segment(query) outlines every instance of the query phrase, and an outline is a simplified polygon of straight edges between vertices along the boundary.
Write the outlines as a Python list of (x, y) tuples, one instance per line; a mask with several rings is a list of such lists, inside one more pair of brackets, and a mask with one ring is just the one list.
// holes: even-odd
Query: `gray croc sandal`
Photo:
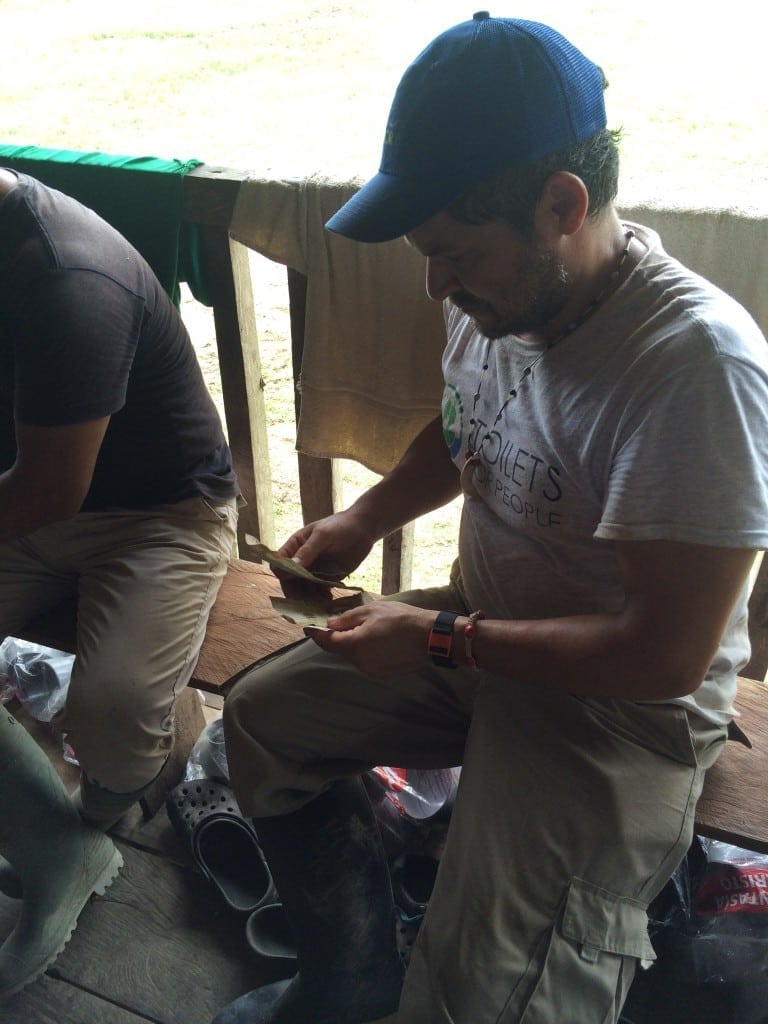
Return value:
[(293, 975), (297, 970), (297, 954), (295, 938), (289, 921), (282, 903), (263, 904), (248, 917), (245, 928), (246, 939), (251, 949), (261, 958), (270, 960), (275, 966), (283, 967)]
[(251, 914), (261, 905), (278, 901), (276, 890), (252, 825), (242, 815), (233, 792), (228, 786), (213, 778), (184, 781), (171, 792), (166, 801), (168, 816), (175, 829), (189, 841), (193, 858), (205, 877), (216, 887), (227, 905), (236, 912)]
[(406, 970), (410, 963), (412, 949), (424, 918), (424, 913), (410, 915), (396, 906), (396, 939), (398, 952)]
[(432, 893), (440, 860), (427, 854), (406, 851), (395, 859), (390, 868), (394, 900), (395, 904), (409, 917), (423, 916)]

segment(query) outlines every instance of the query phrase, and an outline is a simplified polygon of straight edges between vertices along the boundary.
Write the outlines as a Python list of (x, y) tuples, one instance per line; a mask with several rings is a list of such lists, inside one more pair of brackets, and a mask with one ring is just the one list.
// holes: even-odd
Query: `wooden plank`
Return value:
[(212, 297), (226, 426), (234, 464), (247, 505), (239, 511), (238, 546), (241, 557), (248, 558), (248, 548), (243, 539), (246, 533), (254, 534), (270, 547), (275, 547), (272, 488), (262, 375), (247, 249), (230, 238), (226, 228), (202, 228), (208, 282)]
[[(305, 524), (323, 518), (342, 508), (342, 481), (341, 468), (338, 460), (318, 457), (298, 452), (297, 461), (302, 518)], [(297, 425), (301, 414), (301, 396), (300, 381), (305, 339), (307, 285), (307, 276), (288, 266), (287, 271), (292, 362), (294, 386), (294, 404)]]
[(342, 508), (342, 494), (343, 482), (339, 460), (316, 457), (299, 452), (297, 456), (299, 487), (303, 523), (306, 524), (325, 517)]
[(205, 164), (190, 171), (183, 179), (183, 219), (194, 224), (226, 228), (230, 225), (235, 204), (241, 183), (247, 177), (246, 173), (228, 168)]
[(383, 542), (382, 569), (382, 577), (381, 590), (382, 594), (392, 594), (411, 588), (412, 579), (413, 555), (415, 531), (415, 522), (410, 522), (401, 529), (386, 536)]
[(760, 553), (754, 569), (754, 581), (751, 592), (748, 609), (750, 642), (752, 647), (750, 660), (743, 670), (743, 675), (748, 678), (764, 680), (768, 671), (768, 560)]
[(270, 601), (271, 596), (282, 597), (280, 585), (269, 568), (261, 564), (237, 559), (232, 562), (210, 615), (203, 647), (193, 675), (194, 685), (202, 690), (215, 693), (223, 692), (231, 678), (252, 663), (303, 637), (301, 627), (288, 622), (275, 612)]
[(45, 976), (25, 990), (0, 1006), (0, 1024), (158, 1024), (156, 1022), (104, 1000), (97, 994), (84, 991), (64, 981)]
[(747, 849), (768, 853), (768, 716), (768, 684), (740, 677), (736, 708), (742, 713), (737, 722), (753, 744), (751, 750), (738, 742), (728, 741), (716, 764), (707, 772), (703, 792), (696, 809), (696, 831), (703, 836), (722, 840)]
[(208, 1024), (221, 1007), (253, 987), (275, 979), (274, 967), (256, 957), (245, 941), (244, 919), (227, 908), (214, 888), (199, 875), (120, 843), (126, 866), (103, 897), (94, 897), (82, 913), (80, 923), (66, 949), (48, 973), (79, 988), (90, 991), (138, 1016), (167, 1024)]
[(178, 833), (170, 823), (165, 805), (150, 819), (146, 819), (137, 806), (133, 808), (108, 832), (113, 838), (136, 849), (158, 856), (180, 867), (195, 870), (188, 838)]

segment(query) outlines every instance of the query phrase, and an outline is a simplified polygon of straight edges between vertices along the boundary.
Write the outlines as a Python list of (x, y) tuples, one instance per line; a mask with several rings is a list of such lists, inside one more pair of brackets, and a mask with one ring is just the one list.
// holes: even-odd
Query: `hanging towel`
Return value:
[(442, 394), (441, 357), (446, 338), (441, 306), (426, 296), (424, 259), (403, 240), (369, 245), (354, 242), (324, 230), (325, 221), (360, 187), (354, 183), (340, 184), (316, 177), (299, 181), (247, 178), (240, 187), (230, 227), (232, 237), (265, 256), (307, 276), (306, 321), (303, 360), (300, 370), (301, 410), (296, 449), (309, 455), (354, 459), (376, 473), (385, 473), (393, 467), (418, 432), (439, 413)]
[(153, 157), (133, 157), (26, 146), (0, 145), (0, 165), (26, 173), (47, 185), (69, 195), (94, 211), (124, 235), (149, 263), (163, 286), (178, 306), (180, 281), (186, 281), (197, 299), (210, 305), (204, 275), (199, 234), (193, 225), (182, 224), (183, 176), (203, 162), (199, 160), (166, 160)]
[(692, 270), (700, 274), (732, 296), (748, 310), (764, 333), (768, 336), (768, 219), (764, 213), (751, 214), (728, 209), (685, 209), (678, 207), (665, 207), (651, 203), (620, 204), (619, 211), (623, 218), (649, 227), (658, 232), (665, 250)]

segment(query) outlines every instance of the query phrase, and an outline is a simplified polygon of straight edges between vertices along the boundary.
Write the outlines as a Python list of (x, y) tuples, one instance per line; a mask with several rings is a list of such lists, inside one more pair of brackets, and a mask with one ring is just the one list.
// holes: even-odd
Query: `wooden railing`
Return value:
[[(271, 547), (276, 543), (263, 380), (253, 301), (248, 249), (231, 238), (228, 230), (240, 185), (246, 174), (205, 164), (184, 177), (184, 220), (201, 228), (208, 286), (212, 300), (225, 421), (235, 467), (247, 505), (241, 511), (238, 534), (240, 558), (252, 559), (251, 548), (244, 542), (245, 534), (255, 535)], [(297, 469), (303, 522), (309, 522), (339, 509), (341, 502), (341, 477), (338, 461), (297, 453)], [(380, 592), (393, 593), (408, 587), (411, 581), (413, 523), (384, 538)], [(303, 354), (307, 279), (295, 269), (286, 267), (290, 314), (290, 326), (294, 382), (297, 386)], [(300, 414), (300, 390), (295, 386), (296, 416)]]
[[(252, 555), (243, 540), (245, 533), (254, 534), (273, 547), (275, 538), (264, 396), (250, 277), (248, 249), (231, 239), (228, 231), (240, 186), (247, 176), (242, 172), (203, 164), (184, 178), (184, 215), (188, 222), (202, 226), (212, 294), (226, 424), (241, 487), (249, 505), (242, 510), (240, 525), (240, 556), (247, 559)], [(768, 271), (768, 221), (764, 218), (726, 211), (669, 210), (643, 204), (622, 210), (625, 215), (660, 231), (671, 252), (734, 295), (754, 314), (764, 332), (768, 332), (768, 300), (762, 284)], [(336, 461), (297, 453), (297, 470), (303, 520), (308, 522), (340, 508), (341, 474)], [(413, 543), (413, 524), (384, 538), (380, 591), (391, 593), (410, 586)], [(287, 273), (294, 382), (298, 384), (304, 345), (307, 278), (288, 266)], [(297, 418), (300, 412), (300, 391), (295, 388)]]
[[(246, 534), (254, 535), (273, 548), (276, 542), (265, 400), (250, 271), (250, 250), (232, 238), (230, 230), (240, 188), (249, 175), (244, 171), (204, 164), (183, 176), (183, 220), (198, 228), (206, 266), (205, 281), (212, 304), (225, 422), (235, 467), (247, 505), (241, 510), (238, 534), (240, 558), (253, 559), (252, 550), (245, 541)], [(768, 299), (763, 283), (768, 273), (768, 219), (724, 211), (667, 210), (648, 206), (633, 206), (622, 213), (660, 231), (671, 252), (730, 292), (754, 314), (764, 332), (768, 332)], [(307, 522), (340, 508), (340, 469), (335, 460), (297, 454), (297, 471), (303, 520)], [(414, 524), (384, 539), (380, 590), (387, 594), (410, 586)], [(294, 380), (298, 384), (304, 348), (307, 279), (291, 267), (286, 267)], [(296, 409), (300, 413), (300, 391), (296, 387)]]
[(240, 557), (248, 559), (249, 548), (245, 541), (245, 534), (255, 535), (271, 547), (275, 544), (274, 514), (261, 364), (256, 326), (248, 250), (230, 238), (228, 230), (243, 173), (204, 165), (185, 175), (183, 213), (184, 220), (200, 227), (208, 286), (212, 303), (226, 428), (235, 468), (246, 503), (239, 516), (238, 543)]

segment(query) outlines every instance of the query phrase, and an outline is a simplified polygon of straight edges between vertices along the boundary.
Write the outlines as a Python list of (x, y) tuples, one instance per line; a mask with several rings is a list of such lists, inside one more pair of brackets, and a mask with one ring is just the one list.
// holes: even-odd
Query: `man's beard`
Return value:
[[(491, 340), (510, 335), (522, 335), (539, 331), (565, 307), (569, 298), (570, 278), (564, 265), (554, 252), (531, 245), (530, 261), (515, 290), (516, 308), (504, 314), (497, 314), (493, 307), (479, 301), (469, 293), (454, 295), (451, 300), (467, 313), (482, 333)], [(481, 306), (485, 306), (496, 320), (492, 323), (484, 322)]]

